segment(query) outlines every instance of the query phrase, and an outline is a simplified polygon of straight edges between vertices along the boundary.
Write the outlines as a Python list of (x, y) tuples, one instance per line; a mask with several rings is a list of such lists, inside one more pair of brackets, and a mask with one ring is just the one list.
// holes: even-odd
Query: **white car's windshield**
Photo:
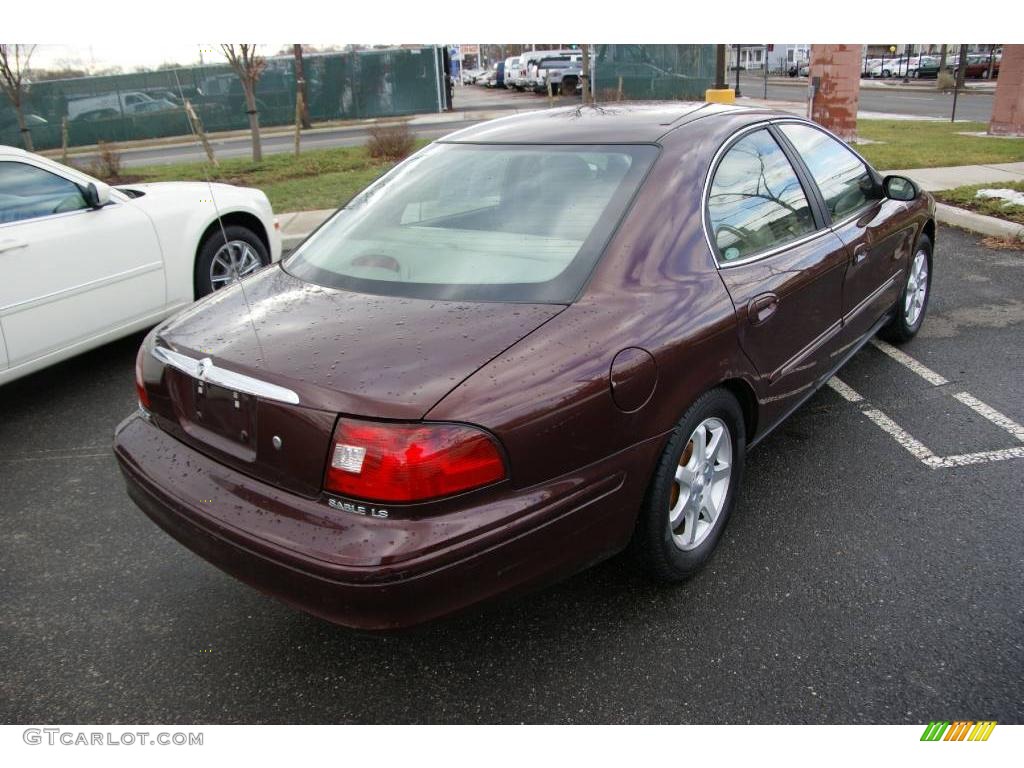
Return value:
[(440, 144), (418, 153), (364, 191), (319, 230), (284, 265), (295, 276), (319, 284), (381, 294), (439, 298), (552, 302), (567, 303), (578, 293), (658, 151), (654, 146), (577, 146)]

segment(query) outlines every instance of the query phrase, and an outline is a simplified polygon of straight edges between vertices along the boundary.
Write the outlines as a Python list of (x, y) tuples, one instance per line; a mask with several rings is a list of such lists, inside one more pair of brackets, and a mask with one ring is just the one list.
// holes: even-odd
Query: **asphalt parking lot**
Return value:
[(1024, 722), (1024, 432), (1020, 387), (1024, 365), (1024, 252), (986, 250), (975, 236), (944, 228), (939, 231), (930, 312), (920, 336), (902, 349), (910, 359), (869, 344), (838, 374), (843, 386), (824, 389), (750, 455), (740, 502), (712, 565), (683, 587), (663, 588), (643, 580), (622, 556), (539, 593), (481, 608), (400, 636), (366, 636), (336, 628), (263, 597), (195, 557), (152, 524), (128, 499), (110, 448), (112, 429), (134, 407), (133, 362), (139, 336), (120, 341), (0, 389), (0, 650), (5, 661), (0, 683), (0, 722), (130, 722), (422, 722), (907, 723), (960, 719)]

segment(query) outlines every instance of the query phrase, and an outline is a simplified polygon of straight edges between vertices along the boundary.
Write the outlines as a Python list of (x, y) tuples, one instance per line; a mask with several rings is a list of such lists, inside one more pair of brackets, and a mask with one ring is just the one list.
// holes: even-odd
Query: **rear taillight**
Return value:
[(145, 386), (143, 375), (143, 362), (146, 351), (146, 344), (141, 345), (137, 354), (135, 365), (135, 382), (139, 406), (149, 411), (150, 405), (149, 398)]
[(372, 501), (391, 502), (413, 502), (448, 496), (499, 481), (506, 476), (504, 462), (496, 443), (483, 431), (468, 426), (444, 424), (406, 424), (374, 423), (341, 418), (335, 431), (324, 484), (327, 491)]

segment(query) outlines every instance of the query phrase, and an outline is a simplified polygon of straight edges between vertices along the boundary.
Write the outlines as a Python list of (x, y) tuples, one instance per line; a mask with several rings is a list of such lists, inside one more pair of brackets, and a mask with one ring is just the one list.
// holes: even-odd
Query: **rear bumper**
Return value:
[(321, 500), (300, 498), (225, 467), (163, 432), (138, 413), (119, 425), (113, 445), (132, 500), (158, 525), (191, 550), (229, 574), (267, 594), (334, 623), (366, 630), (399, 629), (449, 614), (499, 594), (522, 591), (569, 574), (618, 551), (629, 541), (648, 472), (662, 441), (653, 439), (578, 472), (529, 489), (510, 491), (473, 508), (428, 518), (378, 520), (331, 509)]

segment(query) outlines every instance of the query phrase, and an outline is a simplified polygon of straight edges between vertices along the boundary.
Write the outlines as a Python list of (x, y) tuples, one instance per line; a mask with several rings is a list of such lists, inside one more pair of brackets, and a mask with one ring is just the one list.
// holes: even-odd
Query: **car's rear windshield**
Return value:
[(656, 156), (658, 148), (648, 145), (504, 145), (437, 143), (412, 156), (361, 193), (319, 229), (284, 265), (288, 273), (315, 284), (375, 294), (439, 299), (568, 303), (578, 294)]

